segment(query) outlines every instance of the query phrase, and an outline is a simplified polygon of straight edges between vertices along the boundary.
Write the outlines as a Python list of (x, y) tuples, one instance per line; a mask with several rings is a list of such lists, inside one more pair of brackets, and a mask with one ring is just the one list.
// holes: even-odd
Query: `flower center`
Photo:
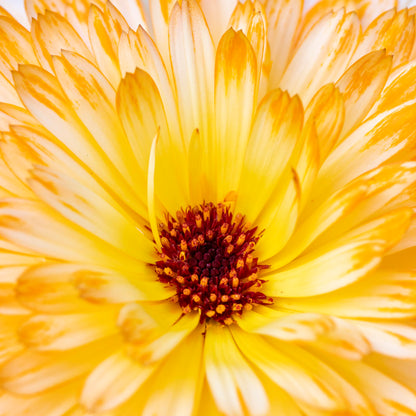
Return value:
[(162, 247), (159, 253), (161, 260), (156, 263), (156, 272), (160, 281), (176, 288), (176, 293), (173, 300), (179, 304), (185, 314), (199, 309), (201, 313), (200, 323), (213, 319), (225, 325), (233, 324), (233, 314), (241, 315), (244, 310), (251, 310), (254, 304), (268, 305), (274, 301), (260, 291), (264, 281), (258, 277), (261, 270), (268, 267), (257, 263), (258, 259), (253, 255), (255, 246), (261, 236), (256, 227), (252, 228), (241, 214), (233, 215), (228, 207), (221, 204), (206, 203), (177, 211), (176, 218), (166, 215), (166, 224), (162, 226), (160, 233)]

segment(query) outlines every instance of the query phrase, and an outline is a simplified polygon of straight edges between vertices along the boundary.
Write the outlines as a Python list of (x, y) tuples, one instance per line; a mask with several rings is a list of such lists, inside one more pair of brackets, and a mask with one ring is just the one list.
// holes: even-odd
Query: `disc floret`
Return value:
[(260, 271), (268, 266), (258, 265), (258, 258), (254, 256), (255, 246), (261, 236), (256, 227), (251, 227), (240, 213), (234, 216), (229, 207), (223, 204), (205, 203), (195, 207), (188, 207), (177, 212), (175, 217), (168, 215), (160, 233), (162, 247), (159, 253), (161, 260), (156, 263), (156, 272), (160, 281), (176, 288), (176, 294), (172, 299), (180, 305), (184, 314), (198, 309), (201, 314), (201, 323), (211, 319), (227, 325), (234, 322), (233, 316), (240, 315), (245, 311), (252, 309), (255, 304), (268, 305), (274, 301), (261, 292), (262, 285), (265, 281), (259, 277)]

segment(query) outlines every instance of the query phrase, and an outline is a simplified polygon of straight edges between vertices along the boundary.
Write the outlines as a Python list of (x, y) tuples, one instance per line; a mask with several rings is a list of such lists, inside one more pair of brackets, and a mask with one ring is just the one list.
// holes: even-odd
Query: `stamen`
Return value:
[(266, 305), (273, 303), (273, 299), (259, 291), (265, 281), (258, 277), (267, 266), (257, 264), (258, 259), (252, 253), (261, 235), (245, 221), (245, 217), (240, 214), (234, 216), (226, 205), (207, 203), (200, 206), (186, 208), (177, 212), (176, 218), (166, 215), (166, 224), (160, 228), (161, 251), (159, 255), (161, 260), (156, 263), (155, 270), (159, 281), (176, 288), (176, 295), (171, 299), (180, 305), (184, 315), (198, 309), (201, 315), (200, 323), (213, 319), (225, 325), (234, 323), (233, 316), (251, 310), (255, 304)]

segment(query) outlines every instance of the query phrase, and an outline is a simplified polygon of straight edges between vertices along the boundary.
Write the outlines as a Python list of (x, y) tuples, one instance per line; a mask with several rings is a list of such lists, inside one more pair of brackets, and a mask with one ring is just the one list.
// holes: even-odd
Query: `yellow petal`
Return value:
[(208, 329), (206, 334), (205, 347), (204, 351), (206, 374), (211, 391), (219, 410), (228, 415), (237, 416), (241, 416), (244, 414), (242, 406), (243, 404), (253, 416), (262, 415), (268, 411), (269, 405), (264, 389), (260, 381), (245, 359), (242, 355), (234, 341), (232, 335), (227, 328), (223, 328), (215, 324)]
[(399, 241), (409, 225), (412, 211), (408, 209), (401, 209), (393, 212), (360, 227), (343, 236), (340, 240), (323, 245), (294, 261), (287, 266), (267, 276), (268, 281), (265, 286), (267, 293), (281, 297), (296, 297), (311, 296), (329, 292), (349, 284), (361, 278), (370, 272), (380, 263), (383, 253)]
[(249, 42), (242, 32), (235, 32), (231, 29), (222, 37), (217, 51), (215, 68), (215, 112), (216, 124), (215, 161), (216, 173), (218, 180), (218, 197), (221, 201), (230, 191), (235, 191), (239, 183), (245, 150), (247, 145), (251, 123), (253, 116), (254, 104), (256, 93), (256, 81), (257, 77), (256, 58)]

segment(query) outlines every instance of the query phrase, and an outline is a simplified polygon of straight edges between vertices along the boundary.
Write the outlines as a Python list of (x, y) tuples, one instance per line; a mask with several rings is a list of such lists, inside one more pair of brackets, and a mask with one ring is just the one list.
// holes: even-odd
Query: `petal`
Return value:
[(33, 66), (24, 66), (14, 73), (17, 92), (27, 108), (42, 124), (48, 130), (53, 134), (69, 153), (72, 153), (93, 170), (105, 182), (113, 189), (117, 189), (117, 193), (123, 196), (131, 207), (135, 207), (140, 210), (140, 206), (132, 190), (127, 185), (124, 179), (114, 168), (112, 164), (78, 117), (68, 101), (57, 80), (44, 70)]
[(276, 1), (266, 1), (266, 13), (268, 25), (267, 35), (270, 45), (270, 59), (272, 63), (270, 74), (270, 79), (269, 88), (277, 88), (280, 84), (281, 77), (288, 63), (295, 40), (295, 34), (301, 18), (303, 5), (301, 0), (280, 0)]
[[(350, 409), (351, 411), (360, 409), (361, 413), (352, 413), (363, 415), (368, 413), (359, 395), (340, 377), (321, 362), (293, 344), (287, 344), (280, 342), (272, 345), (260, 336), (246, 333), (234, 327), (232, 332), (238, 346), (246, 357), (275, 383), (293, 397), (301, 408), (319, 410), (322, 414)], [(310, 414), (307, 409), (305, 414)]]
[(20, 303), (26, 307), (38, 312), (55, 314), (82, 312), (90, 310), (91, 306), (87, 303), (79, 298), (78, 292), (71, 281), (71, 277), (81, 266), (69, 264), (42, 263), (38, 265), (30, 268), (19, 277), (15, 289), (15, 295)]
[(192, 416), (194, 413), (194, 407), (198, 400), (204, 377), (204, 373), (202, 365), (204, 336), (200, 331), (196, 330), (183, 340), (179, 346), (169, 354), (154, 374), (149, 379), (139, 393), (136, 400), (141, 404), (135, 408), (142, 408), (139, 413), (144, 416), (162, 415), (167, 414), (174, 416)]
[(332, 84), (326, 84), (317, 92), (306, 108), (305, 117), (310, 123), (314, 121), (317, 132), (317, 137), (319, 141), (319, 151), (318, 155), (320, 160), (324, 160), (328, 155), (334, 146), (338, 139), (344, 123), (344, 98), (336, 87)]
[(256, 67), (256, 58), (249, 42), (242, 32), (234, 32), (231, 28), (222, 38), (218, 46), (215, 70), (215, 113), (216, 120), (215, 165), (217, 177), (222, 178), (218, 183), (218, 198), (222, 199), (231, 191), (235, 191), (239, 183), (245, 150), (247, 145), (253, 113), (253, 104), (255, 100), (257, 72)]
[(31, 188), (39, 197), (71, 222), (86, 230), (132, 257), (139, 258), (144, 262), (152, 263), (155, 256), (153, 243), (143, 233), (134, 221), (122, 211), (116, 209), (106, 201), (98, 195), (92, 192), (81, 183), (65, 175), (46, 168), (38, 168), (33, 170), (32, 177), (29, 181)]
[(362, 362), (358, 361), (354, 362), (340, 359), (329, 359), (330, 357), (326, 356), (331, 365), (343, 374), (344, 377), (350, 382), (370, 400), (374, 407), (377, 414), (386, 415), (411, 415), (416, 414), (416, 395), (404, 386), (396, 382), (376, 369)]
[(326, 15), (314, 26), (297, 48), (292, 59), (288, 65), (280, 83), (281, 88), (287, 89), (290, 94), (299, 94), (304, 102), (308, 102), (316, 92), (319, 87), (325, 83), (334, 82), (341, 76), (347, 67), (356, 47), (360, 31), (359, 18), (353, 13), (345, 14), (344, 9), (340, 11)]
[(408, 227), (412, 213), (410, 209), (403, 209), (394, 211), (378, 219), (372, 221), (356, 229), (337, 240), (322, 246), (297, 259), (287, 266), (267, 276), (268, 281), (265, 286), (267, 293), (280, 297), (296, 297), (311, 296), (329, 292), (350, 284), (366, 275), (380, 263), (383, 253), (398, 242)]
[[(303, 121), (303, 112), (302, 105), (298, 97), (290, 98), (288, 94), (277, 90), (266, 97), (260, 104), (254, 121), (246, 151), (236, 207), (236, 212), (243, 212), (252, 222), (256, 219), (275, 191), (284, 172), (288, 167), (295, 147), (300, 137)], [(258, 187), (258, 183), (262, 183), (262, 187)], [(253, 201), (253, 194), (256, 195)]]
[(87, 378), (81, 394), (81, 402), (91, 413), (100, 412), (112, 409), (121, 404), (131, 397), (146, 380), (154, 370), (154, 366), (148, 365), (144, 366), (134, 361), (121, 350), (119, 350), (97, 366)]
[(189, 0), (183, 0), (181, 7), (177, 2), (170, 15), (169, 28), (170, 53), (177, 92), (177, 99), (182, 127), (182, 131), (185, 141), (189, 141), (195, 128), (199, 129), (204, 140), (209, 144), (212, 133), (211, 129), (214, 107), (214, 68), (215, 62), (213, 42), (203, 15), (197, 3)]
[(12, 82), (11, 70), (16, 70), (19, 64), (37, 64), (38, 61), (34, 53), (29, 32), (15, 20), (13, 18), (1, 16), (0, 21), (0, 71), (8, 81)]
[[(348, 68), (347, 70), (337, 82), (336, 85), (343, 94), (345, 109), (345, 116), (344, 123), (340, 139), (351, 131), (363, 120), (374, 103), (379, 98), (391, 69), (392, 61), (391, 56), (386, 55), (385, 50), (368, 53), (361, 58)], [(404, 101), (401, 96), (401, 103)]]
[(144, 263), (124, 255), (101, 240), (95, 238), (73, 224), (69, 223), (57, 213), (39, 202), (15, 199), (3, 200), (0, 209), (0, 234), (7, 240), (47, 257), (57, 258), (62, 260), (79, 262), (85, 264), (99, 264), (109, 267), (118, 265), (123, 270), (139, 270), (144, 267)]
[(328, 195), (346, 184), (356, 177), (377, 167), (389, 160), (398, 161), (402, 159), (409, 160), (412, 156), (415, 131), (412, 125), (416, 103), (403, 105), (375, 116), (362, 124), (343, 141), (331, 154), (321, 167), (315, 186), (317, 191), (314, 195), (315, 203), (322, 200), (320, 195)]
[(89, 343), (98, 340), (106, 338), (117, 333), (117, 328), (115, 324), (115, 312), (112, 310), (100, 310), (99, 313), (54, 315), (36, 315), (23, 322), (18, 329), (19, 338), (21, 342), (30, 348), (41, 351), (55, 351), (72, 349)]
[[(111, 352), (120, 341), (111, 339), (101, 340), (96, 343), (85, 346), (68, 351), (43, 354), (38, 352), (27, 350), (14, 357), (5, 364), (0, 370), (0, 378), (2, 385), (7, 390), (17, 394), (36, 394), (58, 385), (65, 383), (90, 371)], [(102, 348), (103, 342), (105, 342), (106, 348)]]
[(112, 15), (116, 9), (112, 6), (109, 6), (105, 13), (94, 5), (91, 5), (88, 21), (89, 33), (92, 48), (99, 68), (107, 78), (114, 88), (117, 88), (121, 78), (121, 76), (118, 59), (118, 45), (122, 30), (128, 31), (128, 27), (126, 22), (116, 20)]
[(41, 65), (48, 70), (52, 70), (53, 66), (52, 61), (52, 55), (60, 55), (62, 50), (76, 51), (90, 61), (94, 61), (92, 54), (76, 31), (67, 20), (58, 14), (51, 11), (47, 10), (44, 15), (39, 15), (36, 20), (32, 20), (32, 37), (35, 51)]
[(349, 286), (328, 294), (306, 298), (298, 299), (281, 299), (278, 303), (281, 307), (300, 311), (304, 311), (327, 314), (349, 318), (381, 318), (390, 319), (411, 318), (415, 316), (416, 312), (416, 304), (414, 295), (416, 290), (415, 275), (410, 272), (399, 272), (391, 270), (380, 270), (357, 282)]
[(354, 60), (358, 59), (369, 52), (382, 49), (385, 49), (387, 53), (393, 55), (393, 68), (407, 62), (413, 49), (415, 33), (415, 25), (414, 18), (408, 15), (407, 9), (397, 12), (393, 9), (378, 16), (368, 27), (362, 35), (354, 55)]
[(226, 414), (231, 416), (244, 414), (242, 407), (242, 403), (253, 416), (265, 414), (268, 410), (269, 406), (268, 400), (261, 382), (250, 367), (238, 349), (230, 333), (227, 328), (222, 328), (218, 325), (212, 325), (206, 333), (205, 347), (204, 351), (205, 357), (205, 364), (207, 379), (216, 403), (219, 409)]
[(307, 341), (313, 340), (323, 333), (328, 332), (333, 326), (332, 320), (328, 316), (310, 313), (290, 313), (259, 305), (252, 311), (237, 321), (238, 325), (245, 331), (269, 336), (286, 341), (302, 340)]

